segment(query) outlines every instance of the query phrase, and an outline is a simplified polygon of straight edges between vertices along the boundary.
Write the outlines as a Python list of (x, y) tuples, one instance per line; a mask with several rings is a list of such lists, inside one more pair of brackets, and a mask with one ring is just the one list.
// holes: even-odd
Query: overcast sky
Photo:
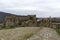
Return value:
[[(15, 14), (21, 14), (21, 13), (15, 13), (14, 11), (17, 11), (18, 10), (19, 11), (19, 10), (30, 10), (30, 11), (36, 10), (36, 11), (39, 11), (39, 13), (38, 12), (35, 13), (35, 12), (33, 13), (32, 12), (30, 14), (36, 14), (37, 16), (42, 16), (42, 17), (45, 16), (45, 17), (52, 16), (52, 17), (59, 17), (60, 16), (60, 0), (0, 0), (0, 11), (6, 11), (9, 12), (8, 10), (13, 10), (13, 13), (15, 13)], [(29, 14), (28, 12), (27, 14)], [(11, 11), (10, 12), (11, 12)], [(40, 12), (41, 12), (41, 13)], [(26, 14), (26, 13), (25, 14)]]

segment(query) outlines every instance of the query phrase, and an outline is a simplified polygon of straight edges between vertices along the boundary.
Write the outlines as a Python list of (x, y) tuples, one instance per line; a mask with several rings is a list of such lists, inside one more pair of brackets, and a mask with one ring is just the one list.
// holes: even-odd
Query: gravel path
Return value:
[(34, 35), (29, 39), (26, 40), (60, 40), (60, 38), (54, 29), (49, 28), (45, 27), (44, 27), (40, 30), (38, 31), (40, 32), (36, 32), (38, 33)]

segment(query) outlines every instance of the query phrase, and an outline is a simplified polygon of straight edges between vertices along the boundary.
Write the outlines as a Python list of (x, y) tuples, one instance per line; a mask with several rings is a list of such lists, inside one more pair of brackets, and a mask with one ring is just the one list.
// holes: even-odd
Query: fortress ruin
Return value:
[(26, 16), (6, 16), (5, 21), (5, 26), (36, 26), (37, 25), (36, 16), (37, 15), (30, 15)]
[(6, 16), (3, 23), (1, 24), (0, 23), (0, 27), (1, 25), (5, 27), (9, 28), (10, 27), (47, 27), (56, 28), (60, 28), (59, 25), (60, 27), (60, 23), (57, 23), (60, 21), (56, 21), (55, 18), (36, 18), (36, 15), (29, 15), (25, 16)]

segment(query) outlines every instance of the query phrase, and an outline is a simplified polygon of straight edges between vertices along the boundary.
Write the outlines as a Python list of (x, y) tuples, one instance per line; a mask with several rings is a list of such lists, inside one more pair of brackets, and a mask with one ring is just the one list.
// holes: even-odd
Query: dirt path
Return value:
[(26, 40), (60, 40), (60, 38), (54, 29), (43, 27), (40, 31), (39, 29), (39, 33), (38, 31), (36, 35), (32, 35), (34, 36), (29, 39)]

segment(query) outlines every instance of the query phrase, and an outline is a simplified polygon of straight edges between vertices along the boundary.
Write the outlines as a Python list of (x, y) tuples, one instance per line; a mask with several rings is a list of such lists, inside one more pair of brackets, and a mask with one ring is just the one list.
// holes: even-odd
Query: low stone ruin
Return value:
[(18, 16), (20, 17), (16, 16), (6, 16), (5, 21), (5, 26), (22, 26), (20, 27), (25, 26), (36, 26), (37, 25), (36, 16), (37, 15), (30, 15), (26, 16)]
[(29, 15), (27, 16), (6, 16), (3, 24), (4, 27), (48, 27), (55, 28), (59, 28), (60, 30), (60, 23), (56, 23), (53, 19), (53, 22), (51, 18), (43, 18), (38, 20), (36, 17), (36, 15)]

